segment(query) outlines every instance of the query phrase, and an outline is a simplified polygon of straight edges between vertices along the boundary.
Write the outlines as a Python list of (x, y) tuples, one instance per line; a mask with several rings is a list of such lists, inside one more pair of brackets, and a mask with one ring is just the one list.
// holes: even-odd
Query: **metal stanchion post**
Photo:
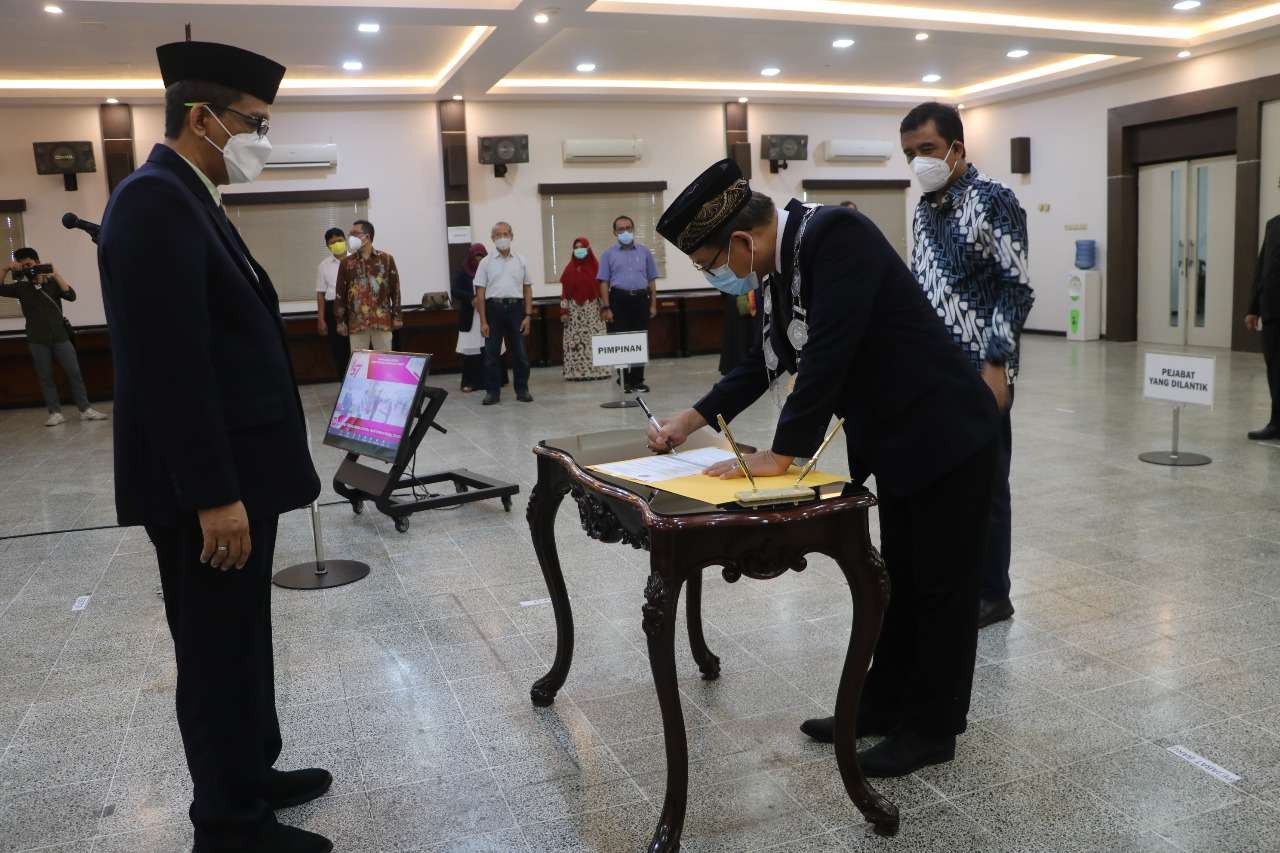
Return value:
[[(371, 570), (368, 564), (352, 560), (326, 560), (324, 548), (318, 498), (310, 506), (316, 561), (298, 564), (284, 569), (274, 575), (271, 582), (282, 588), (304, 590), (333, 588), (357, 581), (368, 575)], [(308, 447), (312, 446), (309, 421), (307, 427)]]
[(1173, 407), (1172, 441), (1170, 451), (1153, 451), (1140, 454), (1140, 460), (1148, 463), (1174, 467), (1188, 467), (1205, 465), (1211, 462), (1210, 457), (1195, 453), (1183, 453), (1179, 451), (1180, 433), (1180, 413), (1183, 406), (1176, 403)]
[(616, 369), (617, 377), (618, 399), (605, 402), (601, 404), (601, 408), (612, 409), (624, 409), (637, 407), (638, 403), (634, 400), (626, 397), (625, 378), (625, 372), (627, 368), (619, 365)]

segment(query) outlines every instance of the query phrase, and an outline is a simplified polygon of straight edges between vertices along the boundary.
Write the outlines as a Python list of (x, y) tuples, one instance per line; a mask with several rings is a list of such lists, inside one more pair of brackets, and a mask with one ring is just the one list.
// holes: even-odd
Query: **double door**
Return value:
[(1234, 156), (1145, 166), (1139, 172), (1139, 268), (1138, 313), (1140, 341), (1155, 344), (1229, 348), (1232, 329), (1236, 163)]

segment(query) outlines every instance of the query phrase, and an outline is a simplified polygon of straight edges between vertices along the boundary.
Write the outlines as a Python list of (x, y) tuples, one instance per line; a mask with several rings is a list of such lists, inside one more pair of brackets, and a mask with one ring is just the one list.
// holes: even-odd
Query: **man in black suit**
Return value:
[(218, 44), (187, 42), (161, 46), (157, 52), (166, 89), (165, 142), (154, 147), (146, 164), (121, 183), (110, 199), (102, 224), (99, 262), (115, 370), (115, 479), (118, 520), (123, 525), (144, 525), (156, 549), (178, 670), (177, 715), (194, 790), (195, 852), (250, 851), (257, 853), (328, 853), (333, 845), (321, 836), (279, 824), (272, 811), (322, 796), (333, 780), (325, 770), (277, 771), (282, 741), (275, 707), (269, 583), (279, 514), (309, 504), (320, 491), (310, 457), (302, 408), (286, 346), (277, 293), (222, 209), (218, 185), (254, 180), (266, 160), (270, 107), (285, 69), (265, 57)]
[[(784, 399), (771, 448), (745, 456), (747, 465), (756, 475), (784, 474), (796, 458), (814, 455), (834, 415), (845, 417), (849, 464), (854, 483), (875, 474), (879, 498), (883, 556), (891, 579), (891, 598), (858, 715), (857, 734), (887, 734), (886, 740), (860, 755), (861, 768), (870, 777), (898, 776), (954, 758), (955, 737), (965, 729), (976, 654), (978, 586), (994, 467), (998, 412), (993, 396), (959, 351), (894, 249), (869, 219), (852, 209), (790, 203), (783, 209), (750, 188), (731, 159), (705, 171), (664, 213), (657, 230), (687, 254), (715, 287), (734, 295), (761, 287), (762, 333), (743, 363), (714, 386), (695, 406), (649, 431), (654, 450), (683, 443), (689, 434), (723, 415), (729, 421), (774, 387)], [(808, 720), (801, 729), (818, 740), (833, 740), (833, 719)], [(708, 469), (713, 476), (740, 476), (736, 462)], [(795, 374), (788, 392), (785, 374)]]
[(1247, 433), (1250, 440), (1272, 440), (1280, 438), (1280, 215), (1267, 222), (1264, 240), (1255, 275), (1255, 288), (1250, 310), (1245, 319), (1246, 325), (1251, 330), (1261, 329), (1263, 336), (1263, 349), (1271, 400), (1271, 417), (1265, 428)]

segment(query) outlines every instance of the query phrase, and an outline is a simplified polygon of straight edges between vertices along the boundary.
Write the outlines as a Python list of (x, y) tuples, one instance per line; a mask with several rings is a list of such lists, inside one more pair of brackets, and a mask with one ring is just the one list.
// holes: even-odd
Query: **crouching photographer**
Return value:
[(67, 377), (82, 420), (103, 420), (107, 417), (90, 406), (71, 336), (72, 330), (62, 311), (62, 301), (75, 301), (75, 291), (54, 269), (53, 264), (41, 264), (38, 254), (33, 248), (21, 248), (16, 251), (0, 286), (0, 296), (18, 299), (25, 319), (28, 342), (49, 415), (45, 425), (51, 427), (66, 423), (61, 411), (61, 402), (53, 371), (53, 359), (57, 360)]

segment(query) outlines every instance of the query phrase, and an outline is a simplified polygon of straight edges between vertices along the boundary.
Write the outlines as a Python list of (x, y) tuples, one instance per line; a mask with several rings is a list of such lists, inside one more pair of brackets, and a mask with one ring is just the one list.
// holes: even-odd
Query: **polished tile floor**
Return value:
[[(955, 762), (880, 786), (903, 809), (902, 833), (892, 841), (871, 836), (843, 793), (830, 749), (807, 742), (796, 725), (830, 708), (850, 622), (849, 595), (832, 563), (816, 558), (802, 575), (728, 585), (709, 572), (705, 613), (710, 645), (725, 663), (719, 682), (701, 682), (686, 651), (680, 660), (693, 778), (683, 850), (732, 851), (1275, 851), (1280, 829), (1280, 448), (1248, 443), (1242, 433), (1267, 419), (1260, 358), (1220, 353), (1218, 407), (1184, 417), (1184, 447), (1214, 457), (1208, 468), (1173, 470), (1144, 465), (1136, 454), (1168, 443), (1169, 409), (1140, 398), (1141, 347), (1029, 337), (1015, 412), (1015, 620), (983, 631), (969, 728)], [(330, 795), (281, 818), (332, 836), (339, 851), (640, 851), (650, 835), (665, 786), (661, 735), (639, 626), (644, 554), (585, 540), (568, 505), (559, 529), (578, 630), (575, 668), (553, 708), (533, 709), (526, 693), (554, 653), (554, 624), (521, 511), (535, 472), (530, 446), (541, 437), (639, 424), (638, 414), (599, 409), (607, 386), (566, 384), (550, 369), (534, 375), (535, 404), (481, 409), (477, 396), (452, 395), (440, 416), (449, 434), (428, 436), (418, 467), (463, 466), (518, 482), (523, 490), (511, 515), (494, 504), (417, 516), (406, 535), (372, 511), (357, 517), (343, 504), (322, 509), (331, 556), (367, 560), (374, 574), (356, 585), (322, 593), (273, 591), (279, 698), (287, 766), (324, 765), (338, 778)], [(173, 717), (174, 670), (149, 545), (137, 529), (48, 533), (112, 524), (110, 426), (78, 422), (44, 430), (40, 411), (0, 414), (0, 784), (0, 850), (169, 852), (189, 849), (189, 783)], [(662, 412), (686, 402), (714, 379), (714, 358), (655, 364), (651, 402)], [(308, 559), (309, 518), (296, 512), (283, 521), (276, 561), (280, 567)], [(766, 399), (743, 418), (743, 437), (767, 442), (774, 404)], [(325, 386), (305, 388), (305, 401), (317, 438), (334, 391)], [(317, 465), (328, 477), (341, 454), (316, 442)]]

